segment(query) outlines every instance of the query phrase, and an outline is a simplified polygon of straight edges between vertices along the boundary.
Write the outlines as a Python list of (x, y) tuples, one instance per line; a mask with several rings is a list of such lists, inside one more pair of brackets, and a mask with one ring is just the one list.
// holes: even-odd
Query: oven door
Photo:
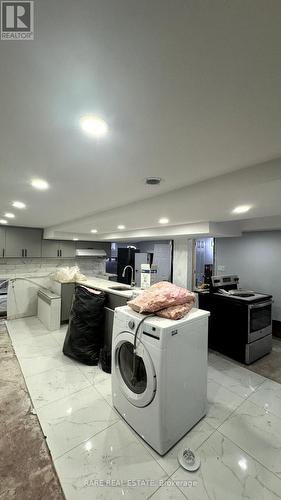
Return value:
[(248, 305), (248, 343), (253, 342), (263, 337), (272, 333), (272, 300), (266, 300), (268, 301)]

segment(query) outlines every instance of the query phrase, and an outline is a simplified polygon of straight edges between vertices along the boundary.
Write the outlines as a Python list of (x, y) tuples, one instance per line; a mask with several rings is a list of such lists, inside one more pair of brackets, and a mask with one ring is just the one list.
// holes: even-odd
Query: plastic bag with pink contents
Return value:
[(180, 305), (172, 306), (161, 310), (156, 312), (155, 314), (160, 317), (167, 319), (176, 320), (178, 320), (182, 318), (187, 314), (188, 314), (193, 307), (194, 306), (194, 302), (189, 302), (191, 303), (187, 303)]
[(186, 289), (177, 286), (168, 282), (160, 282), (153, 285), (134, 299), (128, 302), (128, 305), (137, 312), (142, 313), (152, 313), (174, 306), (190, 303), (193, 305), (195, 300), (194, 294)]

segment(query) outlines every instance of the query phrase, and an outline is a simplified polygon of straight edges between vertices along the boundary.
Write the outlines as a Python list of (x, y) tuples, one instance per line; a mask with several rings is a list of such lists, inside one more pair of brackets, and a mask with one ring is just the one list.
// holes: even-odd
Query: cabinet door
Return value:
[(6, 257), (16, 257), (20, 258), (25, 257), (41, 257), (41, 245), (42, 231), (39, 229), (24, 228), (10, 227), (6, 227)]
[(73, 241), (62, 241), (60, 245), (61, 253), (60, 251), (60, 256), (64, 258), (74, 258), (76, 249), (75, 242)]
[(68, 321), (69, 319), (71, 309), (74, 295), (75, 293), (75, 284), (73, 283), (62, 283), (61, 286), (61, 322)]
[(5, 255), (5, 240), (6, 228), (0, 227), (0, 259), (4, 257)]
[(43, 240), (42, 243), (42, 257), (51, 258), (58, 258), (60, 254), (60, 242), (55, 240)]
[(25, 246), (24, 244), (25, 252), (25, 257), (41, 257), (42, 249), (42, 231), (41, 229), (37, 229), (27, 228), (29, 229), (25, 229)]

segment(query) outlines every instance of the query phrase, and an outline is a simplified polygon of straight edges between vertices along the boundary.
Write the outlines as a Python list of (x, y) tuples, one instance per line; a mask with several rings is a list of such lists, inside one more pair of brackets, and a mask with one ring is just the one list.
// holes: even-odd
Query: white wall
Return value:
[(272, 294), (274, 299), (273, 310), (273, 319), (281, 321), (281, 231), (269, 231), (265, 232), (244, 233), (242, 237), (234, 238), (220, 238), (216, 239), (216, 270), (217, 274), (226, 274), (233, 273), (239, 275), (241, 287), (255, 290), (260, 292)]
[(177, 285), (185, 288), (192, 289), (192, 261), (193, 241), (192, 239), (180, 238), (174, 240), (173, 270), (173, 283)]

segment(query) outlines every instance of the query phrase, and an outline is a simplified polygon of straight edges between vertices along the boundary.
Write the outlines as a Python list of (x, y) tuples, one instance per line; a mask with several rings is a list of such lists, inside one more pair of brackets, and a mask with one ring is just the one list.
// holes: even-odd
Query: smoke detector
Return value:
[(149, 185), (159, 185), (162, 179), (159, 177), (147, 177), (145, 181), (146, 184)]

